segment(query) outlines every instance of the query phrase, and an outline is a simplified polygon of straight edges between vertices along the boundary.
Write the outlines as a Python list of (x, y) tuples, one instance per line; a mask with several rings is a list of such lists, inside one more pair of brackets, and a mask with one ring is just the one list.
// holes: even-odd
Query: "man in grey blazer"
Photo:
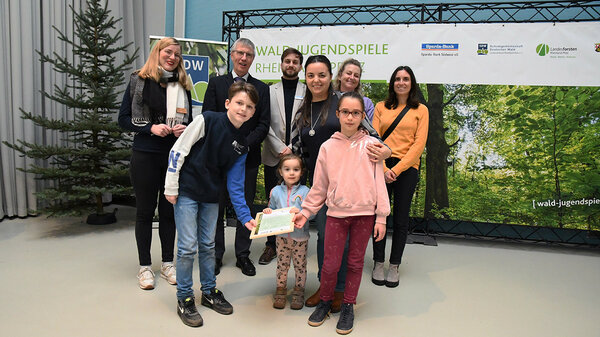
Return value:
[[(276, 186), (278, 182), (276, 170), (279, 160), (284, 155), (292, 153), (291, 146), (292, 132), (293, 121), (304, 97), (306, 85), (299, 81), (299, 73), (302, 69), (303, 56), (301, 52), (294, 48), (288, 48), (282, 52), (281, 61), (282, 81), (270, 86), (270, 127), (267, 136), (264, 141), (261, 156), (264, 167), (265, 191), (268, 197), (272, 188)], [(276, 256), (275, 243), (275, 236), (270, 236), (267, 240), (265, 249), (259, 259), (259, 264), (267, 264)]]

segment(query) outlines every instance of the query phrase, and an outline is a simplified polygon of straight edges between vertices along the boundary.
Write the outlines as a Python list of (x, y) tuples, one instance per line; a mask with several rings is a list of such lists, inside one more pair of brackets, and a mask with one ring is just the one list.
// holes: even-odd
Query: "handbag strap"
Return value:
[(386, 141), (385, 140), (395, 129), (398, 124), (408, 111), (410, 108), (407, 104), (402, 111), (398, 115), (394, 121), (390, 126), (385, 132), (381, 138), (382, 141)]

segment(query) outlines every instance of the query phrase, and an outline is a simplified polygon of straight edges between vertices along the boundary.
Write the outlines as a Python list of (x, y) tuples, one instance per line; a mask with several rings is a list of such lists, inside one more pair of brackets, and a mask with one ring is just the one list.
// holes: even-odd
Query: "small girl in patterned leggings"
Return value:
[[(277, 309), (283, 309), (286, 303), (287, 287), (287, 276), (291, 260), (293, 261), (295, 273), (295, 284), (290, 305), (290, 309), (299, 310), (304, 306), (304, 289), (306, 281), (307, 247), (309, 236), (309, 229), (306, 225), (304, 228), (296, 228), (292, 233), (281, 234), (276, 237), (277, 263), (276, 275), (277, 285), (273, 306)], [(301, 208), (301, 204), (309, 191), (308, 187), (300, 184), (300, 179), (305, 169), (300, 157), (294, 154), (284, 155), (280, 162), (277, 170), (283, 180), (280, 185), (273, 188), (270, 194), (269, 208), (263, 210), (264, 214), (269, 214), (274, 209), (293, 207), (292, 212), (297, 213)]]

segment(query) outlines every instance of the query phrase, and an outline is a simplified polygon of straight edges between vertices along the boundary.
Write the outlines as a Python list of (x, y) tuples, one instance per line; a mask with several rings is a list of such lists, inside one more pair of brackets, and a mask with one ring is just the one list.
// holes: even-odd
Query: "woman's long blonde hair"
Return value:
[(341, 91), (341, 77), (347, 65), (354, 65), (358, 67), (360, 71), (360, 75), (357, 87), (353, 91), (356, 92), (360, 94), (362, 94), (361, 89), (361, 83), (360, 79), (362, 76), (362, 72), (363, 70), (361, 64), (358, 60), (351, 58), (346, 60), (345, 60), (339, 69), (336, 77), (334, 81), (333, 82), (335, 91), (336, 90)]
[[(159, 83), (162, 73), (159, 68), (159, 55), (161, 50), (171, 45), (179, 45), (181, 49), (180, 43), (175, 38), (169, 37), (165, 37), (160, 40), (154, 45), (146, 62), (143, 67), (139, 71), (138, 76), (145, 79), (150, 78)], [(179, 83), (187, 90), (191, 90), (190, 86), (188, 82), (187, 74), (185, 70), (182, 57), (180, 57), (176, 70), (178, 73)]]

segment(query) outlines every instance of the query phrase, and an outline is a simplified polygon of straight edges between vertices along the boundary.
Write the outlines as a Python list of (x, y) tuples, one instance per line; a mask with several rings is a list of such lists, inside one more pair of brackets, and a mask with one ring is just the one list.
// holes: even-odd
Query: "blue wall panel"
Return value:
[[(174, 10), (175, 6), (174, 4), (174, 0), (167, 0), (165, 4), (165, 35), (163, 36), (174, 36)], [(189, 1), (192, 2), (194, 1)]]

